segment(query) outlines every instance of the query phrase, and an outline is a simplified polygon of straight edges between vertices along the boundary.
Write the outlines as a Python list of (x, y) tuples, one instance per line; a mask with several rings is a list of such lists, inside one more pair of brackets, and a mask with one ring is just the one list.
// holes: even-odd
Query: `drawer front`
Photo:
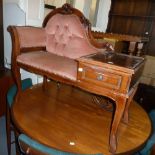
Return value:
[(78, 79), (83, 81), (88, 82), (92, 84), (97, 85), (102, 87), (102, 86), (113, 89), (120, 89), (120, 88), (122, 77), (121, 75), (117, 75), (111, 72), (101, 68), (95, 67), (86, 66), (82, 65), (83, 66), (79, 65), (81, 66), (78, 69), (79, 74), (78, 75)]

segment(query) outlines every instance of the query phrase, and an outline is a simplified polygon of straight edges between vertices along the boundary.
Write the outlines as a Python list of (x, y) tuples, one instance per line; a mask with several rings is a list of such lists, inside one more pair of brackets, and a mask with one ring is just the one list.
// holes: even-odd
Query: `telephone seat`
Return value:
[[(21, 85), (20, 67), (27, 70), (43, 76), (43, 90), (46, 90), (47, 79), (51, 79), (78, 87), (96, 94), (103, 95), (109, 97), (117, 102), (116, 110), (113, 121), (111, 127), (109, 142), (109, 148), (112, 153), (116, 152), (117, 143), (117, 139), (116, 135), (117, 131), (121, 118), (127, 123), (128, 119), (128, 110), (129, 104), (136, 90), (133, 86), (135, 82), (130, 83), (133, 74), (141, 68), (143, 60), (139, 58), (130, 57), (119, 55), (115, 57), (122, 58), (127, 62), (125, 65), (128, 67), (128, 62), (130, 68), (120, 67), (111, 64), (103, 63), (97, 63), (98, 67), (93, 61), (91, 68), (90, 65), (92, 60), (90, 57), (88, 62), (84, 61), (88, 59), (83, 58), (84, 56), (91, 55), (98, 53), (102, 53), (102, 57), (105, 51), (109, 58), (114, 56), (107, 53), (111, 50), (111, 46), (107, 43), (100, 43), (96, 42), (92, 36), (91, 31), (91, 26), (90, 22), (86, 19), (80, 11), (72, 7), (68, 4), (64, 4), (61, 8), (58, 8), (48, 14), (44, 20), (43, 25), (44, 26), (40, 28), (27, 26), (9, 26), (8, 29), (11, 35), (12, 41), (12, 69), (14, 78), (17, 85), (18, 91), (15, 100), (16, 103), (22, 92)], [(137, 76), (132, 79), (138, 79)], [(105, 71), (101, 68), (104, 67)], [(97, 68), (97, 72), (94, 70)], [(103, 76), (105, 73), (105, 79)], [(85, 77), (86, 75), (86, 79), (82, 79)], [(119, 62), (119, 58), (117, 61)], [(84, 65), (86, 62), (86, 66)], [(85, 72), (82, 71), (89, 71)]]

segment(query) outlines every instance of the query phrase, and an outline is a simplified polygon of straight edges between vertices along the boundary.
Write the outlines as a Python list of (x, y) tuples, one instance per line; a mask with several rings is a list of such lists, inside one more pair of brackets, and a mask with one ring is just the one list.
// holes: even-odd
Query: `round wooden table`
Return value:
[[(12, 111), (13, 120), (20, 132), (24, 133), (43, 144), (59, 150), (75, 153), (80, 153), (91, 154), (102, 153), (105, 155), (110, 155), (108, 146), (110, 126), (111, 121), (112, 117), (112, 113), (107, 111), (102, 108), (97, 104), (93, 102), (92, 97), (93, 95), (76, 88), (66, 85), (61, 84), (59, 89), (55, 82), (49, 82), (46, 91), (43, 91), (41, 85), (36, 85), (31, 88), (24, 91), (18, 101), (13, 104)], [(135, 152), (141, 148), (145, 143), (150, 135), (151, 131), (151, 123), (149, 118), (147, 114), (139, 105), (132, 101), (129, 111), (129, 123), (127, 124), (121, 123), (118, 130), (118, 144), (116, 154), (131, 154)]]

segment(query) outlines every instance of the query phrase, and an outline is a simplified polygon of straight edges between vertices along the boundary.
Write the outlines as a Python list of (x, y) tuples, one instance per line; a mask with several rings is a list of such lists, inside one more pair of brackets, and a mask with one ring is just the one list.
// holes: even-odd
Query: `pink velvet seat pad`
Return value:
[(55, 54), (48, 52), (43, 51), (39, 51), (35, 52), (32, 52), (24, 53), (18, 56), (16, 61), (22, 64), (34, 67), (40, 70), (43, 70), (49, 73), (54, 73), (52, 74), (58, 75), (71, 80), (76, 81), (77, 77), (77, 63), (74, 59), (66, 58), (68, 57), (59, 56)]

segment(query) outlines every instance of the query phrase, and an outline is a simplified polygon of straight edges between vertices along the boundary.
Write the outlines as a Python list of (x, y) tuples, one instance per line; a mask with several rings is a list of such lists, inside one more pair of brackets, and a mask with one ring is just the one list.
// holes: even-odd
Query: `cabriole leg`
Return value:
[(115, 100), (116, 104), (116, 108), (114, 114), (114, 115), (111, 126), (109, 141), (109, 149), (112, 154), (115, 154), (117, 147), (117, 133), (118, 127), (123, 115), (125, 107), (126, 99), (126, 98), (118, 96), (117, 98), (116, 96), (116, 102)]

